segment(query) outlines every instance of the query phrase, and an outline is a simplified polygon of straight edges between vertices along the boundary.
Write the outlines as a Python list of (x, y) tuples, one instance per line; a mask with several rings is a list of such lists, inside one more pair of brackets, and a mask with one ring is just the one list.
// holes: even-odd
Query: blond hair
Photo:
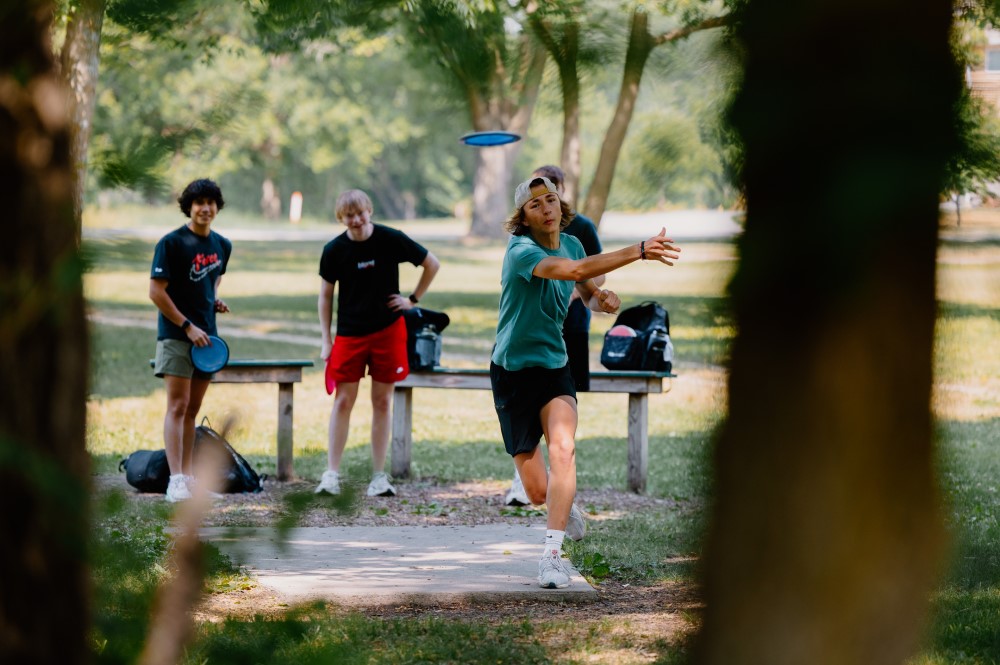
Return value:
[(351, 189), (340, 194), (336, 202), (335, 211), (336, 217), (339, 221), (344, 214), (355, 210), (373, 212), (373, 206), (371, 200), (364, 191), (357, 189)]

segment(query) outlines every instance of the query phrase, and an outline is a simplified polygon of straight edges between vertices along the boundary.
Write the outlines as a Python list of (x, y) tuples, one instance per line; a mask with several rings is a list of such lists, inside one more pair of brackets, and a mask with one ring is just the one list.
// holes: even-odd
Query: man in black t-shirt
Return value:
[(224, 205), (220, 187), (212, 180), (200, 179), (189, 184), (178, 199), (181, 211), (190, 219), (188, 223), (163, 237), (156, 245), (151, 269), (149, 295), (159, 311), (154, 373), (165, 380), (167, 403), (164, 427), (164, 440), (170, 475), (166, 496), (167, 501), (174, 502), (190, 498), (193, 475), (193, 448), (196, 418), (213, 375), (196, 370), (190, 358), (190, 347), (209, 345), (209, 335), (217, 335), (216, 313), (230, 311), (225, 302), (216, 297), (232, 251), (231, 242), (211, 229), (211, 225)]
[[(367, 491), (368, 496), (393, 496), (396, 492), (384, 470), (390, 436), (391, 408), (394, 384), (408, 376), (407, 335), (402, 312), (413, 307), (426, 292), (440, 265), (434, 255), (400, 231), (371, 222), (372, 202), (361, 190), (349, 190), (339, 196), (336, 206), (336, 218), (348, 228), (324, 247), (319, 268), (321, 283), (318, 306), (322, 338), (321, 356), (326, 362), (327, 392), (336, 393), (330, 419), (328, 449), (328, 467), (315, 491), (336, 494), (340, 491), (339, 467), (348, 436), (350, 416), (358, 394), (359, 382), (367, 369), (372, 378), (371, 396), (373, 409), (371, 432), (373, 476)], [(398, 267), (404, 261), (423, 268), (417, 285), (408, 297), (400, 296)], [(336, 339), (331, 336), (334, 285), (339, 283)]]

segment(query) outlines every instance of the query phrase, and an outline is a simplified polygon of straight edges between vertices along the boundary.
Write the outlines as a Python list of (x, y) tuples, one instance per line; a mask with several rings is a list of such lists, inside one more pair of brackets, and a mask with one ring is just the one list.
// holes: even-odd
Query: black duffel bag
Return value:
[(673, 346), (669, 336), (669, 314), (663, 306), (653, 301), (646, 301), (638, 305), (621, 310), (613, 326), (626, 326), (634, 330), (635, 336), (612, 335), (610, 330), (605, 335), (601, 355), (601, 364), (608, 369), (617, 370), (671, 372), (673, 363)]
[[(267, 477), (258, 475), (248, 462), (217, 432), (206, 424), (207, 418), (195, 430), (194, 454), (196, 466), (200, 452), (209, 447), (213, 448), (225, 462), (220, 471), (220, 491), (228, 493), (260, 492)], [(170, 474), (165, 449), (135, 451), (119, 462), (119, 471), (126, 472), (126, 481), (140, 492), (147, 493), (166, 493)]]

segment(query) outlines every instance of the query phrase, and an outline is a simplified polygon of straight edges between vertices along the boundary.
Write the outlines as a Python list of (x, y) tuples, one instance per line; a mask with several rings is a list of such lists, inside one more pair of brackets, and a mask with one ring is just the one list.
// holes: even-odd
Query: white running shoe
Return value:
[(396, 496), (396, 490), (390, 482), (387, 474), (384, 472), (375, 472), (367, 490), (368, 497), (381, 496)]
[(515, 470), (512, 484), (505, 497), (505, 505), (510, 506), (525, 506), (530, 504), (529, 500), (518, 472)]
[(571, 507), (569, 518), (565, 532), (568, 537), (575, 541), (579, 541), (584, 538), (587, 528), (586, 521), (582, 512), (575, 503)]
[(325, 493), (332, 495), (339, 495), (340, 491), (339, 475), (338, 472), (331, 470), (326, 470), (322, 475), (321, 480), (315, 491), (316, 494)]
[(570, 586), (570, 577), (569, 572), (562, 560), (558, 555), (554, 556), (547, 552), (539, 561), (539, 565), (538, 582), (540, 587), (549, 589), (564, 588)]
[(168, 484), (165, 497), (168, 502), (175, 503), (190, 499), (192, 495), (186, 483), (186, 477), (182, 474), (171, 475)]

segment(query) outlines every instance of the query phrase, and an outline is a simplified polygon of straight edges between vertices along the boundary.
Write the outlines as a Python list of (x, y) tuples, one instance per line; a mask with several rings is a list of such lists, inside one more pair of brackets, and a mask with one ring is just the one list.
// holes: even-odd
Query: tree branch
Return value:
[(658, 46), (664, 43), (679, 40), (699, 31), (725, 26), (731, 24), (731, 18), (729, 14), (721, 16), (709, 18), (697, 23), (663, 33), (653, 38), (654, 46)]

